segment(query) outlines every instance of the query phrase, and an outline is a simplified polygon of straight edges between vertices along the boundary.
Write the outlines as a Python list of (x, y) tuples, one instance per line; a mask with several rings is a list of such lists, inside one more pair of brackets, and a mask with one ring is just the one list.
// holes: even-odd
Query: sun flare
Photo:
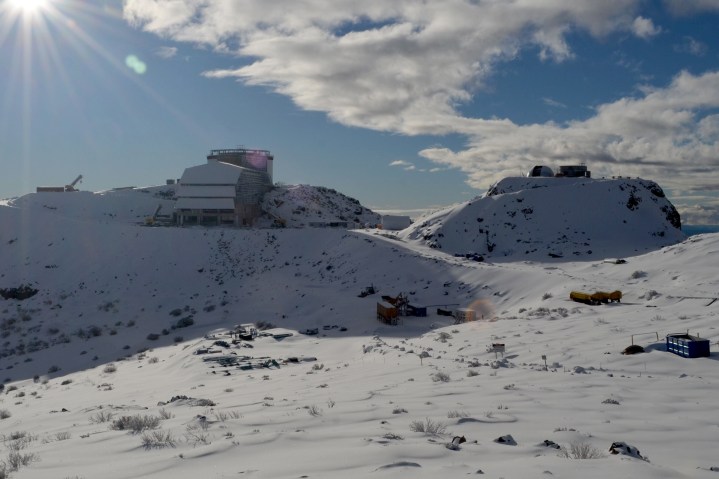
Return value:
[(29, 13), (37, 11), (47, 6), (48, 0), (8, 0), (9, 5), (13, 8)]

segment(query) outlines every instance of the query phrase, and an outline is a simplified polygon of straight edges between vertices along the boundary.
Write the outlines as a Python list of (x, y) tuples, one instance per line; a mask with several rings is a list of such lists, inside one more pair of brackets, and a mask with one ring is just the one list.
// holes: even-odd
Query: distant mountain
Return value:
[(681, 229), (680, 215), (656, 182), (640, 179), (540, 178), (518, 178), (504, 179), (493, 185), (485, 195), (420, 219), (398, 235), (404, 239), (424, 244), (451, 254), (475, 253), (495, 260), (550, 260), (554, 258), (577, 260), (634, 255), (680, 242), (686, 238)]

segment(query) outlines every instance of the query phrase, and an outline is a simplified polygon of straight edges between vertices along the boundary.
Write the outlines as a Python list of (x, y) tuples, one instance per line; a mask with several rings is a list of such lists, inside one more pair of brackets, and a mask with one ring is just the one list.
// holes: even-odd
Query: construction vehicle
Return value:
[(83, 179), (83, 175), (78, 175), (73, 182), (63, 187), (61, 186), (40, 186), (36, 188), (36, 192), (40, 193), (43, 192), (74, 192), (78, 191), (74, 186), (79, 183)]
[(622, 292), (617, 290), (612, 292), (606, 292), (600, 291), (592, 294), (576, 291), (570, 292), (570, 299), (577, 302), (593, 305), (597, 305), (602, 303), (617, 302), (621, 302)]
[(65, 187), (64, 191), (67, 192), (73, 192), (78, 191), (75, 187), (75, 185), (79, 183), (83, 179), (83, 175), (81, 174), (76, 177), (74, 181), (67, 185)]
[(274, 220), (272, 226), (272, 227), (281, 228), (285, 228), (286, 226), (286, 220), (283, 218), (269, 211), (265, 210), (264, 212), (271, 218)]
[(149, 216), (145, 218), (144, 222), (145, 226), (153, 226), (156, 224), (158, 215), (162, 208), (162, 204), (159, 204), (152, 216)]
[(365, 297), (376, 293), (376, 288), (372, 285), (367, 287), (366, 287), (362, 290), (358, 296), (358, 297), (363, 298)]

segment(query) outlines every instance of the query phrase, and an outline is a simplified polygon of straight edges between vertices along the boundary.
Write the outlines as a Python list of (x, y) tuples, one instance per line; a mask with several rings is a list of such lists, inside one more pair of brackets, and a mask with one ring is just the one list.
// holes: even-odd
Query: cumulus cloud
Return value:
[(500, 62), (513, 60), (523, 47), (537, 48), (543, 60), (564, 61), (573, 56), (566, 38), (569, 32), (581, 30), (600, 37), (613, 31), (631, 31), (639, 0), (576, 0), (569, 2), (538, 0), (516, 2), (451, 0), (420, 2), (413, 0), (337, 0), (330, 3), (313, 0), (244, 1), (224, 0), (125, 0), (124, 16), (132, 24), (166, 38), (206, 45), (250, 59), (251, 64), (206, 72), (209, 78), (238, 78), (250, 85), (263, 85), (290, 97), (302, 109), (326, 112), (332, 119), (342, 124), (408, 134), (446, 134), (454, 131), (458, 105), (468, 101)]
[[(669, 187), (680, 188), (707, 184), (719, 164), (719, 73), (678, 73), (669, 85), (645, 86), (637, 96), (622, 98), (596, 107), (591, 118), (563, 123), (517, 124), (508, 119), (471, 118), (462, 114), (459, 107), (469, 102), (498, 68), (524, 52), (537, 52), (542, 61), (570, 61), (574, 54), (569, 41), (572, 33), (582, 32), (599, 38), (618, 31), (648, 38), (662, 31), (649, 19), (637, 15), (641, 0), (574, 0), (566, 3), (553, 0), (482, 1), (466, 0), (435, 0), (427, 3), (414, 0), (335, 0), (331, 2), (312, 0), (125, 0), (123, 13), (128, 22), (164, 38), (203, 45), (244, 58), (238, 67), (204, 72), (208, 78), (234, 78), (251, 85), (262, 85), (291, 98), (301, 109), (323, 112), (340, 124), (410, 135), (463, 134), (468, 140), (462, 151), (430, 147), (420, 153), (439, 167), (457, 168), (466, 173), (469, 185), (482, 189), (497, 179), (538, 164), (589, 162), (595, 175), (645, 176), (658, 179)], [(697, 0), (693, 11), (713, 9), (719, 1)], [(667, 0), (668, 7), (679, 13), (679, 3)], [(392, 165), (414, 169), (412, 163)]]
[(598, 106), (593, 116), (583, 121), (573, 121), (562, 125), (550, 123), (544, 124), (518, 125), (506, 120), (476, 120), (474, 132), (467, 132), (470, 138), (468, 149), (457, 152), (442, 148), (425, 149), (419, 154), (433, 161), (460, 169), (467, 174), (471, 185), (479, 188), (534, 164), (548, 164), (552, 165), (585, 162), (592, 165), (595, 177), (605, 175), (642, 176), (652, 178), (662, 177), (665, 186), (682, 189), (706, 187), (714, 183), (713, 174), (719, 162), (719, 114), (706, 113), (719, 108), (719, 71), (696, 76), (682, 71), (664, 88), (647, 88), (642, 96), (622, 99)]
[(652, 20), (639, 16), (637, 16), (632, 24), (632, 32), (637, 36), (641, 38), (646, 39), (657, 35), (662, 31), (660, 27), (655, 26)]
[(689, 225), (719, 225), (719, 205), (698, 205), (694, 205), (682, 206), (678, 208), (679, 212), (681, 216), (682, 224)]

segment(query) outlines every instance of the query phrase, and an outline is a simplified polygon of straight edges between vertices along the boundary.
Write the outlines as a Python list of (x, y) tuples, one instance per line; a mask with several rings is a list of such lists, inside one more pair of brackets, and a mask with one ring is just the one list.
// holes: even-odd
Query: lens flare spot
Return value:
[(135, 55), (128, 55), (125, 60), (126, 66), (132, 70), (137, 74), (140, 75), (144, 74), (147, 70), (146, 64), (142, 61)]
[[(490, 321), (495, 319), (495, 310), (493, 302), (489, 299), (485, 298), (481, 298), (474, 301), (470, 303), (466, 308), (471, 309), (476, 312), (476, 320), (479, 321), (485, 320), (490, 320)], [(482, 323), (472, 323), (475, 324), (484, 324)]]

